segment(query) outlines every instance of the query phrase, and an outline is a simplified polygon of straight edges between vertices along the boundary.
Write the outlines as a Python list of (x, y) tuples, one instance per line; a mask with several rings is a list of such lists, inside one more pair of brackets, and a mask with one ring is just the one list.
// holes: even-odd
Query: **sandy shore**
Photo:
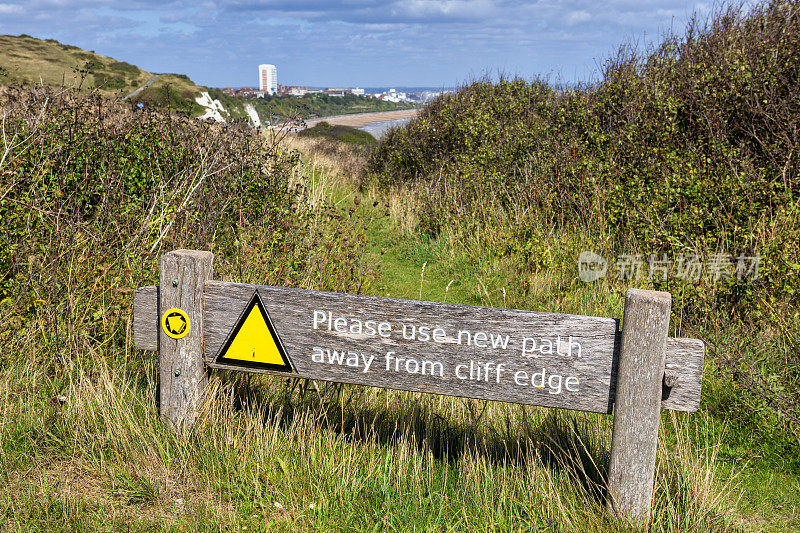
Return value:
[(358, 127), (378, 122), (407, 118), (413, 118), (419, 113), (419, 109), (409, 109), (405, 110), (378, 112), (362, 113), (318, 118), (306, 120), (306, 123), (309, 128), (320, 122), (325, 121), (332, 125), (342, 125), (354, 127)]

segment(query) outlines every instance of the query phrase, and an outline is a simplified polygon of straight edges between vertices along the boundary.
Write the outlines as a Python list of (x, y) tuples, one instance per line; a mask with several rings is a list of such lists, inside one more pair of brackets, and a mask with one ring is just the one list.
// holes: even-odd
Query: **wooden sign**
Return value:
[[(161, 286), (137, 289), (134, 308), (134, 337), (137, 348), (162, 351), (162, 416), (176, 427), (191, 427), (203, 393), (206, 368), (222, 368), (287, 375), (311, 379), (602, 413), (615, 413), (614, 439), (645, 437), (646, 458), (633, 460), (651, 474), (644, 482), (652, 493), (652, 472), (655, 462), (654, 430), (642, 431), (637, 414), (643, 404), (657, 435), (660, 408), (693, 411), (699, 407), (704, 351), (702, 340), (667, 338), (670, 299), (667, 293), (631, 290), (626, 301), (625, 330), (620, 333), (617, 319), (446, 304), (215, 281), (211, 279), (212, 257), (208, 252), (176, 251), (162, 258)], [(635, 414), (619, 433), (616, 421), (621, 411)], [(612, 472), (616, 463), (628, 461), (612, 451)], [(638, 319), (635, 311), (641, 307), (649, 310)], [(621, 398), (632, 405), (620, 406)], [(639, 444), (624, 447), (640, 450)]]
[[(224, 367), (257, 372), (290, 372), (302, 378), (605, 413), (612, 411), (619, 344), (618, 319), (602, 318), (434, 303), (212, 281), (205, 283), (203, 360), (208, 367)], [(668, 339), (665, 369), (676, 385), (664, 388), (662, 408), (694, 412), (699, 405), (704, 343), (693, 339)], [(279, 340), (289, 366), (279, 356), (268, 359), (282, 368), (258, 364), (260, 359), (226, 358), (227, 348), (237, 337), (238, 329), (262, 305), (273, 325), (271, 329), (262, 318), (264, 343)], [(135, 338), (139, 347), (156, 349), (156, 324), (135, 320)], [(155, 317), (155, 287), (139, 289), (139, 308), (147, 315)]]

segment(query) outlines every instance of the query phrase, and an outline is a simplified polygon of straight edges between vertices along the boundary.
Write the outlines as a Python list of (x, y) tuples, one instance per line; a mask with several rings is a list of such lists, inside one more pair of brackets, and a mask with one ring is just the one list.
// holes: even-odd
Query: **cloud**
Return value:
[(571, 26), (577, 24), (585, 22), (591, 19), (591, 15), (585, 10), (571, 11), (567, 16), (567, 25)]
[(415, 18), (444, 17), (463, 20), (474, 19), (486, 15), (493, 9), (493, 3), (485, 0), (449, 0), (443, 1), (427, 0), (397, 1), (391, 6), (391, 12), (393, 15), (398, 14)]
[(4, 3), (0, 3), (0, 14), (6, 15), (11, 14), (19, 14), (23, 13), (23, 8), (19, 5), (8, 4)]
[(288, 2), (278, 1), (255, 2), (251, 0), (235, 0), (222, 6), (224, 11), (244, 13), (268, 13), (274, 16), (282, 13), (294, 17), (301, 17), (315, 21), (363, 23), (391, 23), (414, 22), (430, 24), (474, 20), (479, 20), (492, 12), (495, 4), (490, 0), (413, 0), (359, 1), (335, 0), (328, 1), (302, 0)]

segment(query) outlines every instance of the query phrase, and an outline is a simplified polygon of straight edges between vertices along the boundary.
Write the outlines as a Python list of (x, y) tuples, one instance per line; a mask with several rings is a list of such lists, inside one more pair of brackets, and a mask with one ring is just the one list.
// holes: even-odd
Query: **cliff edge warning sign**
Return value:
[(216, 360), (216, 363), (234, 366), (256, 368), (281, 372), (292, 372), (292, 367), (268, 314), (256, 290), (238, 322), (234, 327)]

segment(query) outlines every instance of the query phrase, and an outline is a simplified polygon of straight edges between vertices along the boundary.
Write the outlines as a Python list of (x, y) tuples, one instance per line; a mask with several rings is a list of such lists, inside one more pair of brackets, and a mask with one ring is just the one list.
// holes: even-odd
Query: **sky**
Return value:
[(628, 42), (642, 48), (660, 41), (665, 32), (681, 33), (694, 12), (706, 17), (713, 4), (686, 0), (540, 1), (476, 0), (233, 0), (229, 1), (177, 0), (0, 0), (0, 34), (27, 34), (40, 38), (50, 38), (137, 65), (147, 71), (185, 73), (197, 84), (216, 87), (258, 86), (258, 64), (276, 64), (280, 85), (371, 87), (392, 86), (452, 87), (485, 76), (519, 76), (526, 79), (542, 77), (561, 83), (590, 82), (598, 77), (603, 61)]

